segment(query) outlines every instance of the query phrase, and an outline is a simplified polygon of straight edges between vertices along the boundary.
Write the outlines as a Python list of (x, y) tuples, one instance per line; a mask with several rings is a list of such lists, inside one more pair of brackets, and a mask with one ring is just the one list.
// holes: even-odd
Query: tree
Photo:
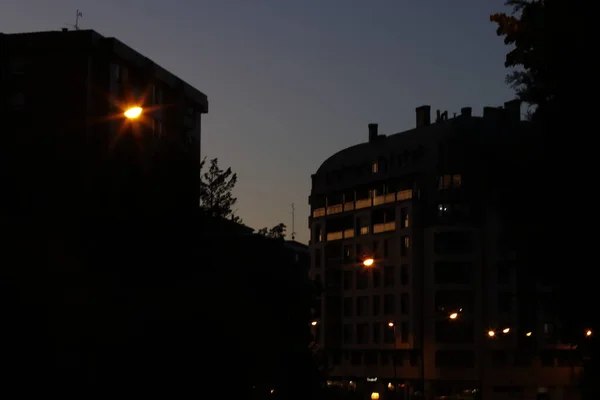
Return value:
[(262, 228), (257, 231), (257, 234), (260, 235), (275, 239), (284, 239), (286, 235), (286, 225), (282, 223), (280, 223), (269, 229), (266, 227)]
[[(237, 174), (232, 172), (231, 167), (223, 171), (218, 165), (218, 158), (210, 159), (210, 165), (209, 170), (201, 174), (200, 185), (200, 208), (206, 212), (209, 216), (226, 218), (233, 215), (232, 207), (236, 204), (237, 198), (233, 197), (232, 191), (237, 182)], [(201, 163), (200, 168), (201, 172), (205, 165), (205, 159)], [(240, 218), (232, 217), (237, 222), (241, 222)]]
[[(531, 107), (531, 123), (528, 129), (510, 138), (502, 149), (496, 149), (497, 153), (509, 154), (511, 174), (504, 173), (503, 186), (496, 188), (497, 205), (508, 223), (514, 225), (513, 245), (517, 256), (517, 272), (522, 279), (521, 290), (533, 292), (532, 282), (541, 279), (553, 287), (558, 319), (561, 324), (560, 339), (565, 343), (576, 344), (594, 354), (594, 340), (583, 336), (586, 327), (598, 327), (597, 314), (588, 296), (595, 291), (586, 260), (595, 256), (595, 242), (587, 235), (565, 235), (565, 242), (549, 251), (548, 246), (556, 237), (549, 223), (551, 212), (543, 203), (550, 202), (548, 189), (557, 185), (554, 177), (558, 175), (585, 179), (586, 171), (596, 170), (589, 163), (595, 159), (595, 148), (582, 145), (580, 141), (573, 138), (589, 130), (587, 116), (594, 115), (595, 101), (588, 101), (587, 96), (593, 96), (589, 77), (595, 75), (589, 72), (593, 65), (590, 40), (593, 36), (587, 29), (592, 29), (585, 17), (595, 15), (589, 3), (567, 0), (510, 0), (505, 3), (512, 8), (512, 14), (500, 13), (490, 16), (490, 20), (497, 24), (497, 32), (512, 49), (506, 55), (505, 66), (514, 70), (507, 76), (507, 82), (515, 89), (517, 96)], [(582, 231), (577, 225), (583, 220), (593, 225), (595, 202), (594, 188), (580, 185), (575, 196), (568, 196), (561, 204), (561, 209), (569, 210), (569, 218), (558, 224), (563, 232)], [(592, 398), (599, 398), (590, 390), (598, 390), (584, 380), (581, 393)], [(598, 369), (598, 356), (591, 355), (591, 364), (586, 365), (585, 374)], [(569, 162), (558, 163), (566, 154)], [(564, 268), (552, 268), (559, 264)]]

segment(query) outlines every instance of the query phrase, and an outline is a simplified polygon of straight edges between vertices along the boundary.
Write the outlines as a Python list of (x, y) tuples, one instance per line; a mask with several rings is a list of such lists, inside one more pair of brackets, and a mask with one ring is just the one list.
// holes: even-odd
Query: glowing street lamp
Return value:
[(592, 332), (591, 330), (587, 330), (586, 332), (586, 336), (588, 337), (592, 336)]
[(143, 110), (142, 108), (138, 106), (135, 106), (128, 109), (124, 112), (124, 116), (128, 119), (136, 119), (141, 115)]
[(394, 327), (395, 326), (394, 322), (390, 321), (388, 324), (389, 327)]
[(527, 332), (526, 335), (528, 337), (530, 337), (532, 334), (532, 332)]
[(315, 326), (319, 323), (316, 321), (317, 320), (311, 322), (312, 327), (313, 326)]
[(502, 332), (506, 334), (510, 332), (510, 328), (504, 328)]
[(363, 263), (364, 266), (369, 267), (373, 265), (374, 263), (374, 259), (372, 258), (368, 258), (364, 260)]
[(490, 337), (494, 337), (495, 336), (495, 332), (493, 330), (489, 330), (488, 332), (488, 336)]
[(451, 313), (449, 316), (449, 318), (453, 320), (457, 319), (458, 315), (458, 313), (454, 312), (455, 313)]

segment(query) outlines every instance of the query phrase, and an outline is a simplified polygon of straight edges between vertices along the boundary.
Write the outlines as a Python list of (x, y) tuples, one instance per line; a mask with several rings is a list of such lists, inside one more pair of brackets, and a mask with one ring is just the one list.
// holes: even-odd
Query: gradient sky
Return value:
[(106, 36), (114, 36), (207, 94), (210, 105), (202, 126), (202, 154), (210, 158), (218, 157), (221, 167), (231, 166), (238, 174), (237, 211), (246, 224), (257, 229), (283, 222), (291, 229), (291, 204), (295, 203), (297, 241), (308, 242), (308, 227), (310, 176), (328, 156), (344, 148), (367, 140), (367, 123), (379, 123), (381, 134), (393, 134), (415, 126), (414, 108), (424, 104), (454, 113), (464, 106), (472, 106), (475, 115), (480, 115), (484, 105), (499, 105), (515, 96), (505, 84), (504, 56), (507, 50), (489, 19), (491, 12), (506, 11), (502, 0), (211, 0), (2, 0), (0, 7), (0, 31), (7, 33), (59, 29), (75, 22), (76, 8), (83, 12), (81, 29), (93, 29)]

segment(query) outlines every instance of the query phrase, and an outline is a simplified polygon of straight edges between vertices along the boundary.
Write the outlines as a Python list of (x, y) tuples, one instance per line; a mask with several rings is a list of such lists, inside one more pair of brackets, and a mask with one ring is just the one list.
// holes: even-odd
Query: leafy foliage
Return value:
[(285, 239), (286, 233), (286, 226), (284, 223), (280, 223), (269, 229), (265, 227), (258, 230), (256, 234), (260, 235), (275, 239)]
[[(200, 208), (206, 212), (208, 216), (217, 217), (230, 217), (233, 213), (233, 207), (237, 201), (232, 192), (237, 182), (237, 174), (232, 172), (231, 167), (224, 170), (218, 166), (218, 158), (210, 159), (210, 165), (207, 172), (201, 173), (200, 186)], [(206, 159), (201, 161), (200, 170), (204, 169)], [(237, 221), (241, 222), (238, 217)]]

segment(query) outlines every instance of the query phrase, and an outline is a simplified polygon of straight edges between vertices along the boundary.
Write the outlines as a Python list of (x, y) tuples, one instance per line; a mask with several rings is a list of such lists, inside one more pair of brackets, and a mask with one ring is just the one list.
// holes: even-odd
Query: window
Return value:
[(367, 316), (368, 314), (369, 309), (368, 298), (367, 296), (358, 296), (356, 300), (356, 316)]
[(409, 236), (403, 236), (401, 239), (401, 249), (400, 247), (401, 252), (401, 256), (406, 257), (404, 256), (408, 256), (408, 254), (410, 246), (410, 240)]
[(345, 245), (343, 251), (344, 251), (343, 258), (344, 263), (348, 264), (349, 263), (354, 263), (356, 260), (353, 249), (353, 245)]
[(441, 190), (446, 189), (457, 188), (461, 187), (462, 183), (462, 178), (460, 174), (446, 174), (448, 175), (443, 175), (438, 178), (438, 188)]
[(356, 289), (358, 290), (362, 290), (367, 289), (368, 285), (368, 270), (360, 270), (356, 272)]
[(392, 325), (392, 327), (386, 324), (385, 326), (384, 335), (384, 343), (389, 344), (391, 344), (395, 342), (395, 329)]
[(401, 228), (409, 228), (409, 217), (408, 208), (404, 207), (405, 208), (401, 208)]
[(410, 305), (409, 302), (409, 297), (408, 293), (402, 293), (401, 296), (401, 313), (407, 315), (405, 314), (409, 314)]
[(344, 300), (343, 310), (345, 318), (346, 317), (351, 317), (353, 314), (353, 299), (350, 297), (345, 297)]
[(474, 295), (473, 291), (467, 290), (440, 290), (435, 293), (435, 307), (438, 312), (447, 313), (456, 312), (460, 310), (465, 311), (471, 311), (474, 300)]
[(498, 276), (497, 275), (498, 284), (510, 284), (511, 278), (511, 274), (510, 267), (505, 264), (501, 264), (497, 266), (497, 270)]
[(380, 287), (381, 283), (381, 273), (379, 269), (373, 269), (372, 272), (372, 280), (373, 288), (377, 288)]
[(394, 314), (395, 310), (395, 299), (394, 295), (390, 294), (385, 294), (383, 300), (384, 298), (384, 302), (383, 309), (384, 315), (390, 315)]
[(385, 266), (384, 269), (384, 287), (393, 287), (395, 282), (395, 267), (393, 266)]
[(388, 350), (381, 350), (380, 353), (380, 364), (383, 365), (388, 365), (390, 360), (391, 355), (392, 353)]
[(322, 231), (321, 226), (317, 224), (316, 226), (315, 224), (314, 234), (314, 238), (315, 243), (318, 243), (322, 241)]
[(367, 344), (368, 342), (369, 325), (366, 323), (359, 323), (361, 324), (357, 324), (357, 334), (356, 338), (357, 344)]
[(438, 350), (435, 354), (435, 366), (443, 368), (470, 368), (474, 367), (475, 361), (475, 355), (473, 351), (459, 350)]
[(400, 284), (403, 285), (408, 285), (409, 281), (409, 273), (408, 268), (410, 267), (406, 264), (402, 264), (401, 267)]
[(372, 343), (376, 344), (380, 343), (381, 337), (381, 323), (374, 323), (372, 326)]
[(381, 306), (381, 300), (379, 295), (373, 295), (372, 300), (372, 314), (373, 316), (377, 316), (380, 314)]
[(351, 351), (351, 364), (354, 365), (361, 365), (362, 359), (362, 352), (360, 351)]
[(321, 268), (322, 264), (322, 253), (321, 249), (316, 249), (314, 254), (315, 260), (315, 268)]
[(472, 321), (464, 320), (454, 320), (444, 319), (435, 322), (435, 337), (437, 342), (442, 344), (463, 343), (473, 343), (474, 339), (474, 325)]
[(437, 232), (434, 236), (434, 248), (435, 254), (442, 255), (453, 255), (466, 254), (472, 252), (472, 236), (470, 232), (454, 231), (448, 231), (444, 232)]
[(434, 263), (434, 280), (436, 284), (470, 284), (472, 281), (472, 266), (470, 262), (455, 262), (442, 261)]
[(353, 334), (352, 336), (353, 330), (353, 325), (349, 324), (344, 324), (343, 331), (343, 340), (345, 344), (351, 344), (353, 339)]
[(373, 173), (377, 173), (379, 170), (379, 166), (378, 162), (373, 162), (371, 165), (371, 172)]
[(365, 351), (364, 356), (365, 365), (372, 366), (377, 365), (377, 351), (373, 350), (368, 350), (370, 351)]
[(503, 313), (510, 313), (512, 310), (512, 294), (509, 292), (502, 292), (498, 293), (498, 312)]
[(400, 335), (402, 344), (403, 343), (408, 343), (409, 341), (409, 323), (405, 321), (401, 323), (401, 335)]
[(385, 239), (383, 243), (384, 244), (383, 251), (383, 256), (384, 258), (388, 258), (389, 256), (389, 239)]
[(344, 290), (351, 290), (352, 288), (352, 282), (353, 272), (351, 271), (344, 271), (343, 276), (343, 286)]
[(374, 241), (373, 244), (373, 249), (372, 254), (373, 258), (379, 258), (379, 241)]

